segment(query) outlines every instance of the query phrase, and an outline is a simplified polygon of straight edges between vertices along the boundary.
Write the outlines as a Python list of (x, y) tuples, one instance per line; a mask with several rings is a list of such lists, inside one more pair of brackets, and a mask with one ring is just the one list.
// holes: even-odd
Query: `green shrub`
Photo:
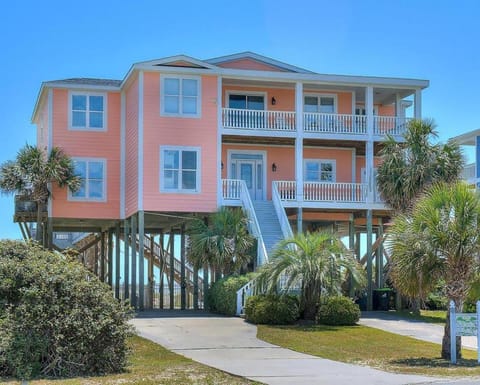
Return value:
[(328, 298), (325, 303), (320, 306), (317, 321), (322, 324), (331, 325), (354, 325), (360, 319), (360, 311), (359, 306), (350, 299), (346, 297), (337, 296)]
[(231, 316), (236, 315), (237, 291), (251, 280), (252, 276), (250, 275), (245, 275), (241, 276), (230, 276), (219, 280), (212, 285), (207, 294), (207, 305), (209, 310), (215, 312)]
[(281, 325), (294, 323), (299, 317), (299, 305), (297, 297), (289, 295), (258, 295), (247, 298), (245, 309), (245, 314), (246, 320), (255, 324), (276, 324)]
[(23, 379), (28, 379), (40, 375), (44, 376), (63, 377), (104, 374), (122, 371), (127, 363), (128, 348), (125, 340), (131, 333), (131, 328), (127, 322), (131, 315), (130, 308), (114, 299), (108, 286), (100, 281), (80, 264), (61, 254), (49, 252), (36, 245), (10, 241), (0, 241), (0, 376), (13, 376)]

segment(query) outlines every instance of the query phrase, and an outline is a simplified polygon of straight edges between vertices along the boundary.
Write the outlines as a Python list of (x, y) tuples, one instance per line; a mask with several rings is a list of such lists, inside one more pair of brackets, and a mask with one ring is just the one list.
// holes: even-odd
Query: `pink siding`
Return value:
[(126, 128), (126, 142), (125, 187), (125, 213), (127, 218), (128, 217), (138, 211), (138, 206), (138, 123), (138, 78), (135, 78), (126, 90), (125, 92), (126, 116), (126, 120), (125, 124)]
[[(210, 76), (201, 76), (201, 118), (181, 118), (160, 116), (160, 75), (156, 73), (144, 73), (144, 80), (144, 203), (144, 209), (156, 211), (205, 212), (215, 211), (217, 207), (217, 182), (216, 173), (220, 163), (216, 156), (217, 130), (217, 78)], [(162, 146), (184, 146), (201, 147), (201, 192), (192, 194), (180, 193), (160, 193), (160, 148)]]
[(44, 149), (48, 148), (48, 96), (44, 95), (42, 102), (41, 100), (42, 106), (41, 104), (40, 112), (37, 119), (37, 147)]
[(215, 64), (220, 67), (238, 69), (251, 70), (268, 71), (287, 72), (291, 72), (280, 68), (264, 63), (251, 59), (245, 58), (247, 59), (242, 59), (230, 61), (222, 63)]
[(67, 201), (67, 189), (53, 188), (53, 217), (76, 218), (109, 218), (113, 219), (119, 218), (120, 196), (120, 94), (110, 92), (107, 97), (108, 101), (107, 110), (107, 131), (95, 132), (68, 130), (68, 118), (69, 114), (68, 91), (63, 89), (54, 89), (53, 94), (53, 145), (61, 147), (70, 157), (81, 157), (102, 158), (106, 159), (107, 175), (106, 194), (107, 200), (103, 202), (85, 202)]

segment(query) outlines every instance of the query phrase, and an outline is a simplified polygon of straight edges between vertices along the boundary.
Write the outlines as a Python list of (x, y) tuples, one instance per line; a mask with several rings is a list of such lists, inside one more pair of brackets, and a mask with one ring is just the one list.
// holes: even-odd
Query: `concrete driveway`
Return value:
[(207, 313), (164, 312), (143, 313), (132, 321), (139, 335), (158, 343), (171, 350), (199, 362), (221, 370), (267, 384), (278, 385), (332, 385), (368, 385), (434, 384), (472, 384), (476, 382), (449, 380), (420, 376), (388, 373), (367, 367), (342, 363), (299, 353), (267, 343), (256, 338), (256, 327), (238, 318), (233, 318), (213, 316)]

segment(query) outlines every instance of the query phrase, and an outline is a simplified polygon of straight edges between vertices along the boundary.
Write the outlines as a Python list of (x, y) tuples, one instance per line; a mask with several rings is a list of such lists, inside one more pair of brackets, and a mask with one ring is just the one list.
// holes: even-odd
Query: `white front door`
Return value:
[(252, 200), (261, 200), (265, 199), (264, 188), (264, 164), (262, 155), (240, 154), (232, 154), (231, 160), (230, 175), (230, 179), (239, 179), (245, 181)]

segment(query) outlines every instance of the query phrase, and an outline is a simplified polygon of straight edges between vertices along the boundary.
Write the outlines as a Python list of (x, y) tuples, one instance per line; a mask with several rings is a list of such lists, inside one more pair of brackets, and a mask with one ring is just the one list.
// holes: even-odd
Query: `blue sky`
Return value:
[[(17, 150), (26, 143), (35, 143), (35, 127), (29, 123), (41, 81), (75, 77), (92, 77), (122, 79), (133, 63), (183, 53), (200, 59), (204, 59), (248, 50), (321, 73), (405, 77), (431, 80), (430, 87), (423, 94), (423, 116), (436, 119), (441, 140), (479, 127), (477, 91), (480, 87), (480, 59), (478, 22), (480, 14), (480, 2), (476, 1), (411, 0), (385, 1), (323, 1), (284, 0), (231, 2), (223, 1), (138, 1), (85, 0), (81, 2), (29, 0), (3, 3), (0, 15), (0, 72), (2, 76), (0, 91), (1, 140), (0, 163), (15, 158)], [(20, 238), (18, 226), (12, 223), (13, 197), (0, 197), (0, 238)]]

